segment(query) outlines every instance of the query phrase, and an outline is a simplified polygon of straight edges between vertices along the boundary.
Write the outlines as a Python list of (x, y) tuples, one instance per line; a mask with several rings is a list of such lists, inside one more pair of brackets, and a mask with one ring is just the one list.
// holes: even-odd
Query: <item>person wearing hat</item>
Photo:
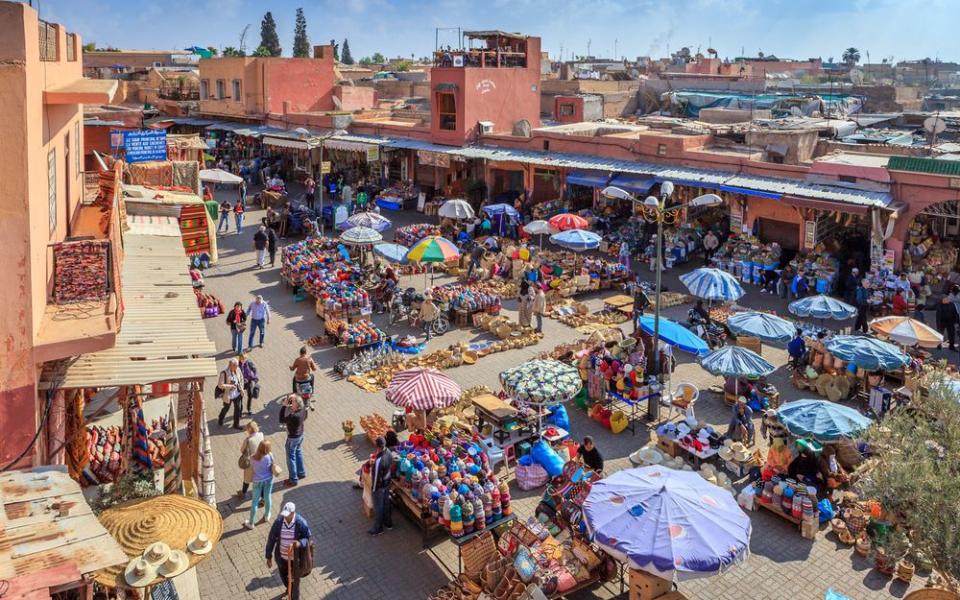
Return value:
[(773, 444), (773, 439), (780, 438), (786, 439), (789, 434), (789, 430), (780, 419), (778, 412), (774, 409), (768, 409), (764, 414), (761, 423), (761, 436), (768, 438), (770, 444)]
[(377, 451), (372, 458), (371, 473), (371, 490), (373, 497), (373, 506), (375, 513), (375, 521), (373, 527), (367, 532), (372, 536), (382, 535), (384, 529), (391, 530), (393, 526), (391, 513), (392, 505), (389, 491), (392, 478), (394, 457), (393, 453), (387, 446), (385, 437), (377, 437), (376, 442)]
[(305, 518), (296, 512), (296, 508), (294, 502), (286, 502), (282, 508), (278, 518), (273, 522), (268, 537), (265, 552), (266, 563), (268, 568), (272, 568), (275, 559), (281, 580), (289, 592), (289, 600), (299, 600), (300, 567), (295, 559), (298, 548), (305, 548), (308, 544), (312, 535), (309, 525)]
[(429, 291), (424, 294), (424, 299), (420, 308), (419, 317), (422, 321), (427, 341), (431, 340), (432, 334), (432, 328), (434, 323), (439, 316), (440, 312), (433, 299), (432, 295)]
[(745, 396), (739, 396), (733, 408), (731, 419), (726, 436), (735, 441), (740, 441), (748, 445), (752, 445), (754, 437), (753, 411), (748, 405)]

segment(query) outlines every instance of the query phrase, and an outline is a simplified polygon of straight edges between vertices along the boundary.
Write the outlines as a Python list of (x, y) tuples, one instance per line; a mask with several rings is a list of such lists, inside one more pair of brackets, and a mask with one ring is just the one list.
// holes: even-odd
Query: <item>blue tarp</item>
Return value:
[(769, 192), (750, 189), (737, 186), (725, 185), (721, 185), (717, 188), (722, 191), (741, 194), (763, 198), (778, 200), (782, 199), (782, 194), (774, 192)]
[(580, 171), (574, 171), (567, 174), (566, 179), (566, 184), (578, 185), (588, 187), (599, 188), (606, 187), (610, 175)]
[(610, 185), (620, 188), (633, 194), (640, 195), (646, 194), (656, 182), (655, 178), (630, 175), (617, 175), (610, 183)]

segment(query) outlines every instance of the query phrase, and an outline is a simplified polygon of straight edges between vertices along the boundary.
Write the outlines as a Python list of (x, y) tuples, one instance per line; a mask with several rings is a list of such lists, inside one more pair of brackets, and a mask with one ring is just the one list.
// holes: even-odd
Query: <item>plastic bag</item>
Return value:
[(563, 429), (569, 432), (571, 430), (570, 425), (569, 417), (564, 405), (558, 405), (549, 416), (543, 420), (547, 423)]
[(543, 467), (551, 478), (560, 475), (563, 471), (563, 461), (547, 442), (543, 440), (539, 440), (533, 446), (530, 453), (534, 461)]

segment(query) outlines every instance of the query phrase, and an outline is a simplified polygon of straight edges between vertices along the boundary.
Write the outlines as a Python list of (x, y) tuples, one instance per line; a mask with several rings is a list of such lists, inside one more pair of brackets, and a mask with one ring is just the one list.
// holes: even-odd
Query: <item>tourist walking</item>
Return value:
[[(305, 346), (300, 348), (299, 355), (288, 369), (294, 373), (292, 384), (292, 392), (299, 395), (301, 393), (300, 386), (303, 384), (309, 384), (310, 392), (312, 396), (315, 380), (314, 374), (317, 370), (317, 366), (313, 359), (309, 355), (307, 347)], [(311, 410), (315, 410), (312, 404), (308, 399), (306, 403)]]
[(243, 376), (239, 366), (238, 358), (231, 358), (227, 366), (219, 375), (216, 392), (222, 403), (222, 407), (218, 417), (218, 424), (222, 427), (225, 418), (231, 406), (234, 410), (233, 419), (233, 429), (241, 430), (240, 419), (241, 415), (244, 384)]
[(439, 309), (434, 302), (431, 294), (427, 292), (421, 305), (419, 316), (422, 321), (424, 331), (426, 335), (426, 340), (429, 341), (432, 337), (433, 326), (440, 313)]
[(247, 194), (246, 181), (244, 178), (239, 185), (238, 188), (239, 203), (245, 210), (246, 204)]
[(258, 229), (253, 238), (253, 242), (255, 251), (256, 266), (261, 269), (264, 267), (268, 243), (268, 237), (265, 226), (261, 225)]
[(312, 210), (314, 209), (315, 199), (316, 182), (313, 178), (308, 176), (306, 180), (304, 181), (305, 191), (304, 195), (307, 206)]
[(256, 452), (250, 459), (252, 474), (252, 494), (250, 511), (248, 520), (243, 523), (244, 528), (253, 529), (258, 522), (256, 516), (261, 498), (264, 504), (264, 516), (260, 522), (269, 522), (272, 518), (272, 500), (273, 480), (279, 468), (275, 463), (272, 453), (272, 445), (270, 440), (266, 439), (261, 441)]
[(301, 549), (309, 546), (312, 535), (308, 522), (296, 512), (296, 508), (294, 502), (286, 502), (283, 506), (279, 516), (272, 525), (268, 537), (265, 552), (266, 562), (268, 569), (272, 568), (275, 559), (281, 580), (287, 589), (289, 600), (299, 600), (300, 567), (294, 559)]
[(247, 313), (244, 311), (240, 302), (235, 302), (233, 309), (228, 312), (226, 319), (231, 331), (231, 349), (235, 354), (240, 354), (243, 349), (243, 334), (247, 325)]
[(251, 420), (247, 423), (245, 428), (246, 434), (240, 445), (240, 457), (238, 463), (243, 472), (242, 488), (235, 494), (241, 498), (247, 493), (253, 480), (253, 469), (251, 459), (257, 452), (260, 446), (260, 443), (264, 441), (264, 434), (260, 431), (257, 423)]
[(544, 290), (540, 286), (535, 286), (535, 294), (533, 306), (533, 312), (536, 318), (536, 332), (542, 332), (543, 318), (545, 314), (547, 304)]
[(704, 265), (708, 265), (710, 262), (715, 252), (719, 246), (719, 240), (712, 230), (709, 230), (704, 237), (703, 241), (704, 255)]
[(258, 372), (255, 363), (251, 361), (246, 353), (240, 353), (238, 357), (245, 384), (244, 391), (246, 398), (246, 413), (248, 417), (252, 414), (252, 400), (259, 399), (260, 391)]
[(274, 229), (268, 228), (266, 232), (267, 240), (267, 254), (268, 252), (271, 268), (275, 265), (278, 237)]
[(390, 484), (392, 477), (393, 453), (387, 448), (385, 437), (377, 437), (376, 442), (377, 451), (373, 458), (373, 463), (371, 471), (371, 488), (375, 518), (373, 527), (367, 533), (373, 536), (381, 535), (386, 527), (387, 531), (393, 528), (392, 517), (392, 503), (389, 492)]
[(244, 218), (245, 210), (243, 203), (239, 202), (233, 207), (234, 216), (236, 227), (236, 233), (238, 236), (241, 232)]
[(221, 233), (221, 229), (226, 234), (229, 230), (229, 218), (232, 211), (232, 206), (229, 201), (225, 200), (219, 205), (220, 215), (217, 230), (217, 234)]
[(291, 394), (282, 401), (278, 420), (287, 428), (287, 437), (285, 446), (287, 465), (289, 474), (285, 484), (289, 487), (296, 486), (306, 475), (303, 457), (302, 447), (304, 432), (304, 423), (308, 415), (300, 397), (295, 394)]
[(248, 339), (248, 348), (252, 350), (255, 331), (259, 330), (259, 346), (264, 347), (265, 328), (270, 322), (270, 313), (269, 306), (263, 299), (262, 295), (256, 295), (255, 299), (248, 307), (247, 314), (250, 321), (250, 331)]
[(518, 308), (519, 312), (518, 319), (520, 327), (525, 328), (529, 328), (531, 324), (533, 309), (534, 296), (528, 280), (524, 279), (520, 284), (518, 302)]

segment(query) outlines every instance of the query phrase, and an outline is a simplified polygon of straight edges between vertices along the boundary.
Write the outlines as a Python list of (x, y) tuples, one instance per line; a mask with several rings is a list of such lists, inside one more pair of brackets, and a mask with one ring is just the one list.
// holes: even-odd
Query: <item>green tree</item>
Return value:
[(224, 48), (223, 53), (223, 57), (243, 57), (247, 54), (243, 51), (231, 46), (229, 46)]
[(276, 57), (281, 55), (282, 50), (276, 28), (276, 23), (271, 12), (267, 11), (261, 23), (261, 39), (260, 46), (257, 50), (259, 51), (261, 47), (266, 48), (269, 53), (267, 56), (272, 56)]
[[(882, 427), (872, 427), (867, 436), (876, 461), (875, 467), (864, 472), (860, 484), (866, 498), (875, 498), (897, 523), (897, 529), (905, 534), (915, 553), (930, 559), (938, 570), (953, 577), (960, 576), (960, 491), (960, 472), (956, 460), (960, 453), (960, 393), (936, 380), (930, 384), (928, 397), (919, 402), (911, 402), (910, 406), (892, 410), (883, 418)], [(898, 544), (895, 538), (883, 543), (895, 555)], [(936, 368), (944, 369), (944, 362)]]
[(96, 50), (96, 43), (94, 42), (91, 42), (84, 44), (82, 48), (83, 52), (95, 52)]
[(296, 12), (294, 36), (293, 49), (293, 57), (304, 58), (309, 57), (310, 51), (310, 47), (307, 35), (307, 25), (303, 10), (302, 8), (297, 8)]
[(362, 66), (368, 66), (373, 64), (373, 60), (369, 57), (363, 57), (359, 60), (359, 64)]
[(217, 48), (210, 46), (212, 47), (207, 47), (208, 53), (209, 51), (212, 56), (218, 56), (219, 52)]
[(348, 40), (345, 38), (343, 42), (342, 49), (342, 53), (341, 62), (347, 65), (351, 65), (355, 64), (355, 62), (350, 51)]
[(387, 62), (386, 58), (379, 52), (376, 52), (372, 55), (371, 59), (374, 64), (379, 64), (381, 65)]
[(861, 57), (860, 53), (858, 49), (854, 47), (850, 47), (845, 50), (842, 55), (842, 59), (844, 63), (851, 67), (857, 64)]
[(394, 70), (398, 72), (406, 72), (410, 70), (411, 64), (412, 63), (408, 60), (407, 59), (397, 61), (394, 65)]
[(270, 50), (266, 46), (261, 45), (253, 52), (251, 56), (258, 57), (269, 57), (273, 56)]
[(330, 46), (332, 46), (334, 59), (335, 61), (339, 61), (340, 60), (339, 53), (339, 45), (334, 41), (336, 40), (331, 39), (329, 43)]

